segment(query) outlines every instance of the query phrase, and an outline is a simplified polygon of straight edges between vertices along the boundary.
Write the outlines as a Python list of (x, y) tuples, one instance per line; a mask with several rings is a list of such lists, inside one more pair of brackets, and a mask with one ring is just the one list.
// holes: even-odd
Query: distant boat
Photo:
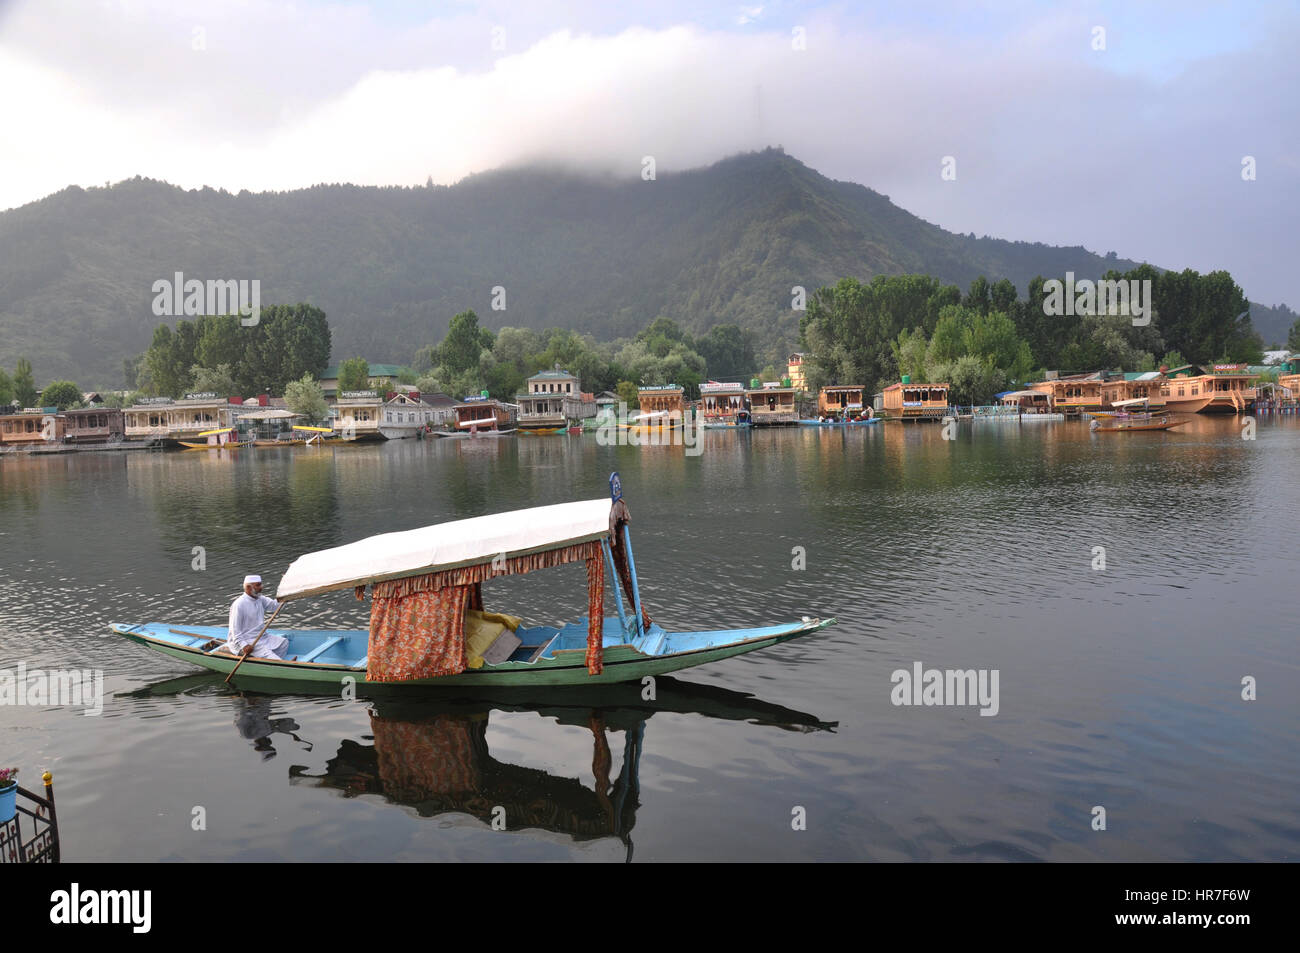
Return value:
[(201, 432), (196, 436), (206, 438), (203, 442), (198, 441), (182, 440), (178, 441), (186, 450), (207, 450), (236, 449), (253, 445), (253, 440), (239, 441), (237, 431), (233, 428), (220, 428)]
[[(1156, 415), (1149, 412), (1137, 410), (1137, 408), (1149, 406), (1147, 397), (1113, 402), (1112, 407), (1122, 408), (1118, 411), (1093, 413), (1089, 429), (1095, 432), (1122, 432), (1168, 430), (1185, 423), (1185, 420), (1174, 420), (1167, 414)], [(1133, 408), (1132, 412), (1126, 408)]]
[[(286, 660), (245, 657), (234, 681), (241, 686), (291, 682), (296, 689), (337, 692), (344, 677), (354, 679), (358, 691), (428, 690), (435, 687), (592, 685), (636, 681), (770, 647), (823, 629), (837, 620), (803, 617), (802, 621), (740, 629), (705, 629), (669, 632), (651, 621), (642, 605), (625, 508), (616, 474), (611, 477), (611, 499), (587, 500), (490, 515), (377, 536), (299, 557), (281, 578), (276, 597), (283, 602), (336, 591), (411, 580), (378, 598), (397, 598), (403, 593), (463, 590), (467, 653), (472, 609), (480, 580), (585, 560), (588, 571), (589, 616), (557, 625), (524, 625), (512, 616), (490, 616), (501, 629), (480, 650), (481, 666), (435, 677), (368, 679), (378, 664), (370, 658), (372, 651), (386, 652), (381, 666), (394, 666), (392, 646), (410, 638), (426, 652), (427, 643), (397, 627), (376, 650), (367, 630), (268, 630), (289, 640)], [(115, 634), (165, 655), (229, 674), (241, 660), (226, 649), (226, 626), (110, 623)], [(613, 580), (617, 617), (603, 617), (604, 585), (591, 585), (607, 571)], [(455, 591), (448, 593), (447, 607), (463, 598)], [(600, 612), (598, 625), (588, 624), (593, 610)], [(487, 615), (472, 618), (478, 632)], [(620, 589), (630, 605), (625, 611)]]

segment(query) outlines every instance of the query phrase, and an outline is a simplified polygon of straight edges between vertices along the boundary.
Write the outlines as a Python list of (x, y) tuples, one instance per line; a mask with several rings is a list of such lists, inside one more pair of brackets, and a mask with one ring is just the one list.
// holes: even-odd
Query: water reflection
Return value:
[[(498, 690), (479, 700), (453, 693), (416, 700), (375, 699), (369, 707), (369, 733), (341, 739), (321, 772), (296, 764), (288, 769), (290, 784), (337, 790), (347, 797), (376, 794), (391, 805), (413, 808), (419, 817), (432, 818), (451, 813), (467, 814), (489, 825), (509, 831), (539, 829), (565, 835), (577, 842), (613, 837), (625, 845), (625, 860), (632, 860), (632, 832), (641, 803), (639, 768), (648, 722), (656, 713), (669, 712), (776, 727), (797, 732), (833, 731), (837, 724), (735, 691), (663, 677), (657, 681), (654, 700), (644, 698), (641, 684), (551, 690), (545, 702), (531, 701), (538, 689)], [(554, 727), (584, 727), (591, 735), (590, 782), (496, 759), (489, 749), (487, 731), (494, 712), (533, 712)], [(231, 696), (236, 708), (235, 724), (239, 738), (251, 741), (264, 761), (277, 755), (273, 735), (282, 734), (309, 753), (314, 744), (299, 735), (311, 731), (290, 717), (273, 717), (272, 702), (288, 700), (280, 696), (246, 693)], [(226, 691), (218, 675), (191, 675), (150, 685), (121, 696), (141, 698)], [(623, 733), (618, 773), (614, 775), (615, 734)]]

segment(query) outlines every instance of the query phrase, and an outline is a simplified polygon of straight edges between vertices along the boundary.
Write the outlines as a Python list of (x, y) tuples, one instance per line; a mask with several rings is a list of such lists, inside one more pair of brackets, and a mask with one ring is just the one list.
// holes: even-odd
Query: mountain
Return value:
[[(475, 175), (453, 186), (403, 188), (324, 185), (280, 194), (190, 190), (140, 178), (89, 190), (73, 187), (0, 215), (0, 367), (11, 368), (19, 355), (31, 359), (38, 381), (67, 377), (88, 388), (121, 387), (123, 359), (145, 350), (158, 323), (177, 319), (152, 313), (153, 283), (181, 271), (186, 279), (259, 279), (262, 305), (308, 301), (327, 312), (336, 360), (360, 354), (375, 362), (408, 363), (417, 347), (440, 340), (453, 314), (472, 307), (486, 326), (569, 327), (606, 339), (632, 334), (662, 313), (698, 333), (728, 321), (753, 329), (772, 354), (795, 344), (799, 314), (791, 309), (791, 287), (815, 288), (848, 276), (920, 272), (966, 288), (976, 276), (1011, 278), (1023, 296), (1030, 278), (1074, 272), (1081, 277), (1136, 265), (1085, 250), (957, 235), (917, 218), (865, 186), (828, 179), (780, 150), (769, 149), (649, 181), (594, 177), (552, 167), (522, 167)], [(1251, 311), (1267, 342), (1276, 339), (1267, 314)], [(491, 308), (496, 286), (505, 288), (505, 311)]]

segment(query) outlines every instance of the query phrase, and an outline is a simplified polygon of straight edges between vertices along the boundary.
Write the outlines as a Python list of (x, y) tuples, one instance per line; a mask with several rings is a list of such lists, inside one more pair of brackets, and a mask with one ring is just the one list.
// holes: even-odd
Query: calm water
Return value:
[[(1231, 418), (1205, 418), (1174, 434), (1091, 435), (1083, 424), (965, 424), (952, 442), (935, 426), (706, 433), (704, 454), (688, 458), (680, 448), (601, 448), (592, 436), (377, 444), (313, 450), (86, 454), (0, 461), (0, 667), (103, 669), (109, 697), (99, 718), (72, 708), (0, 707), (0, 764), (20, 766), (27, 787), (53, 771), (66, 860), (842, 859), (866, 860), (1287, 860), (1300, 852), (1296, 735), (1300, 688), (1295, 639), (1300, 420), (1263, 418), (1252, 442)], [(263, 572), (269, 593), (296, 555), (373, 534), (504, 510), (605, 495), (610, 470), (623, 474), (646, 610), (667, 629), (745, 626), (834, 614), (840, 623), (811, 638), (660, 680), (655, 702), (630, 692), (569, 692), (533, 697), (453, 697), (403, 704), (229, 692), (216, 677), (112, 637), (110, 620), (221, 624), (245, 572)], [(913, 665), (999, 672), (999, 714), (981, 718), (977, 708), (894, 706), (890, 673)], [(537, 623), (582, 614), (583, 571), (578, 565), (488, 584), (486, 602)], [(289, 606), (277, 624), (361, 628), (367, 610), (347, 593)], [(1241, 700), (1243, 676), (1257, 679), (1258, 701)], [(1096, 805), (1106, 809), (1107, 830), (1091, 829)], [(507, 831), (490, 827), (495, 807), (504, 807)], [(194, 547), (205, 548), (206, 570), (193, 570)], [(1092, 569), (1096, 546), (1105, 547), (1106, 570)], [(796, 808), (806, 811), (807, 830), (791, 829)], [(795, 546), (806, 551), (806, 569), (792, 569)]]

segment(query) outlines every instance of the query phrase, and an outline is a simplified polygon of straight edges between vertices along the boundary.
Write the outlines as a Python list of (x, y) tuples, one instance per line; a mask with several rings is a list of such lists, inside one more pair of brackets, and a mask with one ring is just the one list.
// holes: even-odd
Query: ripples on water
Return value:
[[(306, 451), (87, 454), (0, 461), (0, 666), (103, 668), (111, 697), (98, 719), (71, 709), (0, 708), (5, 763), (20, 764), (29, 786), (47, 766), (54, 772), (67, 859), (559, 859), (1235, 860), (1293, 860), (1300, 838), (1294, 807), (1298, 682), (1291, 615), (1300, 423), (1262, 418), (1256, 441), (1243, 441), (1232, 419), (1199, 418), (1178, 434), (1091, 435), (1082, 424), (965, 424), (952, 442), (932, 426), (705, 433), (705, 452), (599, 447), (592, 437), (397, 443)], [(840, 624), (808, 640), (683, 673), (654, 706), (632, 695), (445, 699), (414, 706), (230, 693), (214, 678), (111, 637), (108, 621), (220, 623), (245, 571), (261, 571), (273, 583), (298, 554), (379, 533), (510, 509), (605, 495), (609, 470), (622, 472), (647, 611), (668, 628), (749, 626), (811, 615), (837, 615)], [(999, 670), (1001, 710), (892, 706), (890, 673), (912, 666)], [(569, 567), (488, 585), (487, 600), (540, 622), (581, 614), (583, 572)], [(346, 593), (290, 606), (288, 625), (364, 627), (366, 608)], [(487, 826), (497, 803), (521, 821), (505, 837)], [(608, 781), (593, 780), (604, 738), (610, 752)], [(1258, 678), (1259, 701), (1239, 699), (1244, 675)], [(1092, 806), (1106, 806), (1108, 831), (1091, 831)], [(190, 830), (195, 806), (206, 807), (208, 831)], [(795, 806), (807, 809), (807, 831), (790, 829)], [(196, 545), (206, 549), (206, 571), (191, 569)], [(791, 569), (795, 546), (806, 551), (806, 570)], [(1096, 546), (1105, 547), (1106, 571), (1092, 570)]]

